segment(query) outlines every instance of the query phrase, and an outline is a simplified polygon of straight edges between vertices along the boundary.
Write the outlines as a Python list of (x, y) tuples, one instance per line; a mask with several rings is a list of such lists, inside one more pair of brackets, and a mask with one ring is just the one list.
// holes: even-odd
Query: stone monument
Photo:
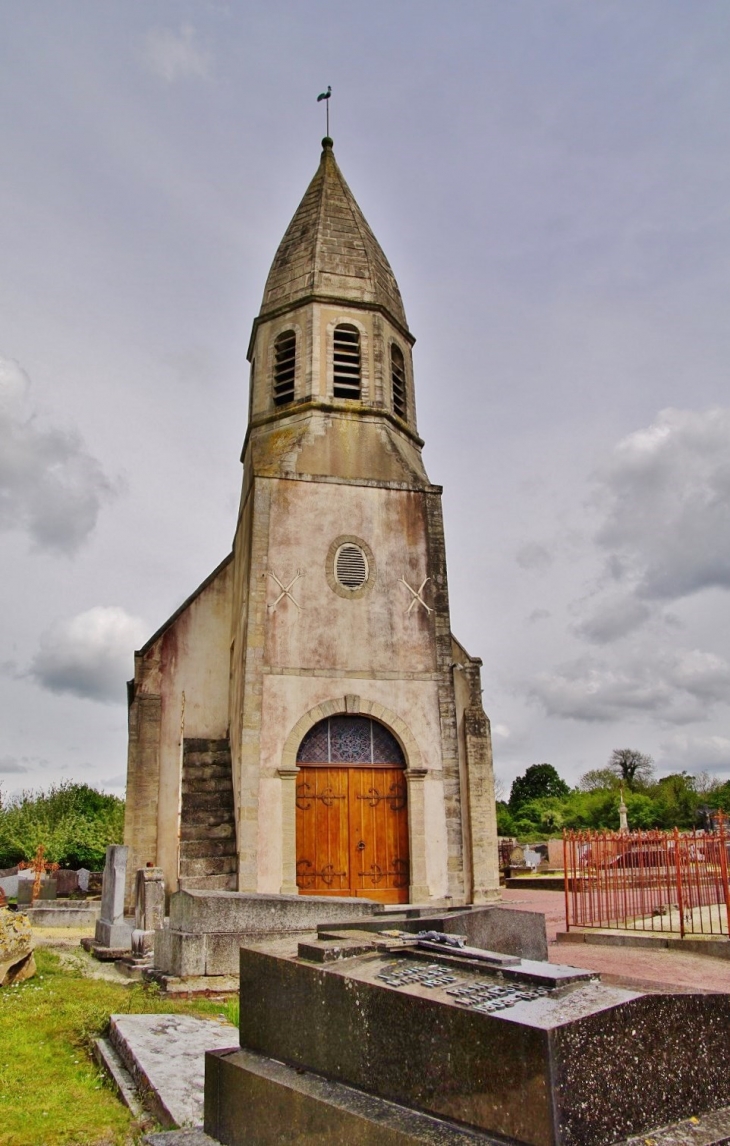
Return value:
[(101, 916), (96, 922), (94, 947), (127, 950), (131, 947), (131, 928), (124, 918), (124, 893), (128, 847), (123, 845), (108, 845), (102, 887)]
[(241, 948), (240, 959), (240, 1048), (206, 1054), (205, 1132), (227, 1146), (265, 1146), (288, 1142), (346, 1142), (382, 1146), (505, 1140), (530, 1146), (604, 1146), (678, 1119), (720, 1109), (730, 1103), (730, 995), (705, 993), (648, 993), (601, 984), (592, 972), (455, 945), (455, 936), (399, 934), (392, 926), (379, 934), (351, 931), (317, 941), (285, 940)]
[(154, 940), (156, 931), (164, 927), (165, 895), (164, 874), (162, 869), (150, 865), (137, 871), (135, 883), (135, 926), (131, 933), (131, 953), (116, 961), (116, 968), (128, 977), (134, 979), (142, 979), (144, 971), (153, 967)]

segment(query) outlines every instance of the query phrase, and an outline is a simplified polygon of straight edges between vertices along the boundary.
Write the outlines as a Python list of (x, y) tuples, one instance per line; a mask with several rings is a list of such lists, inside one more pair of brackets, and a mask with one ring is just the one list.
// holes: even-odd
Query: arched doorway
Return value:
[(339, 715), (318, 722), (304, 737), (297, 752), (296, 809), (296, 882), (301, 894), (364, 897), (387, 903), (408, 903), (409, 869), (407, 790), (404, 753), (395, 738), (385, 726), (368, 717)]

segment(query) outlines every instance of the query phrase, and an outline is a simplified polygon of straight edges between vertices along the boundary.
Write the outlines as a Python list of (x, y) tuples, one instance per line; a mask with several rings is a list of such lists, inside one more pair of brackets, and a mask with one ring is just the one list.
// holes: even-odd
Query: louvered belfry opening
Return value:
[(339, 547), (335, 559), (335, 576), (340, 585), (345, 588), (355, 590), (361, 588), (367, 580), (369, 571), (366, 555), (358, 545), (347, 543)]
[(335, 327), (333, 343), (333, 389), (334, 397), (359, 400), (361, 396), (361, 365), (360, 336), (357, 328), (349, 324), (342, 324)]
[(274, 384), (273, 389), (275, 405), (280, 406), (292, 402), (294, 398), (296, 355), (296, 333), (290, 330), (280, 334), (276, 340), (274, 350)]
[(399, 417), (405, 420), (407, 412), (405, 363), (403, 353), (397, 345), (391, 343), (391, 364), (392, 402), (393, 412)]

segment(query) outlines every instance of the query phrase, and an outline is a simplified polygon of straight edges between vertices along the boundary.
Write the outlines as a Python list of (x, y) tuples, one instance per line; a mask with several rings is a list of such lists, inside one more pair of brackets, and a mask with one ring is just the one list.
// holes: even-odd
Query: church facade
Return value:
[(243, 450), (243, 486), (232, 552), (138, 653), (129, 692), (129, 750), (125, 841), (130, 847), (129, 873), (151, 861), (164, 869), (168, 887), (227, 888), (253, 892), (367, 897), (389, 903), (484, 903), (499, 896), (495, 813), (490, 729), (481, 701), (480, 666), (451, 634), (440, 487), (431, 484), (423, 466), (416, 419), (411, 336), (396, 278), (336, 164), (331, 140), (325, 138), (319, 167), (277, 250), (251, 336), (249, 420)]

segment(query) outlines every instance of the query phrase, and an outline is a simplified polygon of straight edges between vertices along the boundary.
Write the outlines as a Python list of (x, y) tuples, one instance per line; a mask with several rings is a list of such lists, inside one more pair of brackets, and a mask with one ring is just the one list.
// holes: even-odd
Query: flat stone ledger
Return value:
[[(513, 961), (494, 971), (471, 954), (444, 955), (416, 948), (379, 950), (315, 964), (302, 958), (290, 941), (244, 948), (240, 952), (241, 1049), (443, 1121), (452, 1129), (467, 1129), (488, 1142), (491, 1135), (534, 1146), (603, 1146), (659, 1125), (727, 1105), (730, 1100), (730, 995), (643, 994), (601, 984), (584, 972), (526, 960)], [(229, 1055), (208, 1056), (205, 1131), (228, 1145), (304, 1141), (307, 1115), (300, 1103), (290, 1101), (277, 1131), (254, 1130), (261, 1114), (251, 1103), (250, 1069)], [(360, 1142), (381, 1143), (376, 1119)]]

